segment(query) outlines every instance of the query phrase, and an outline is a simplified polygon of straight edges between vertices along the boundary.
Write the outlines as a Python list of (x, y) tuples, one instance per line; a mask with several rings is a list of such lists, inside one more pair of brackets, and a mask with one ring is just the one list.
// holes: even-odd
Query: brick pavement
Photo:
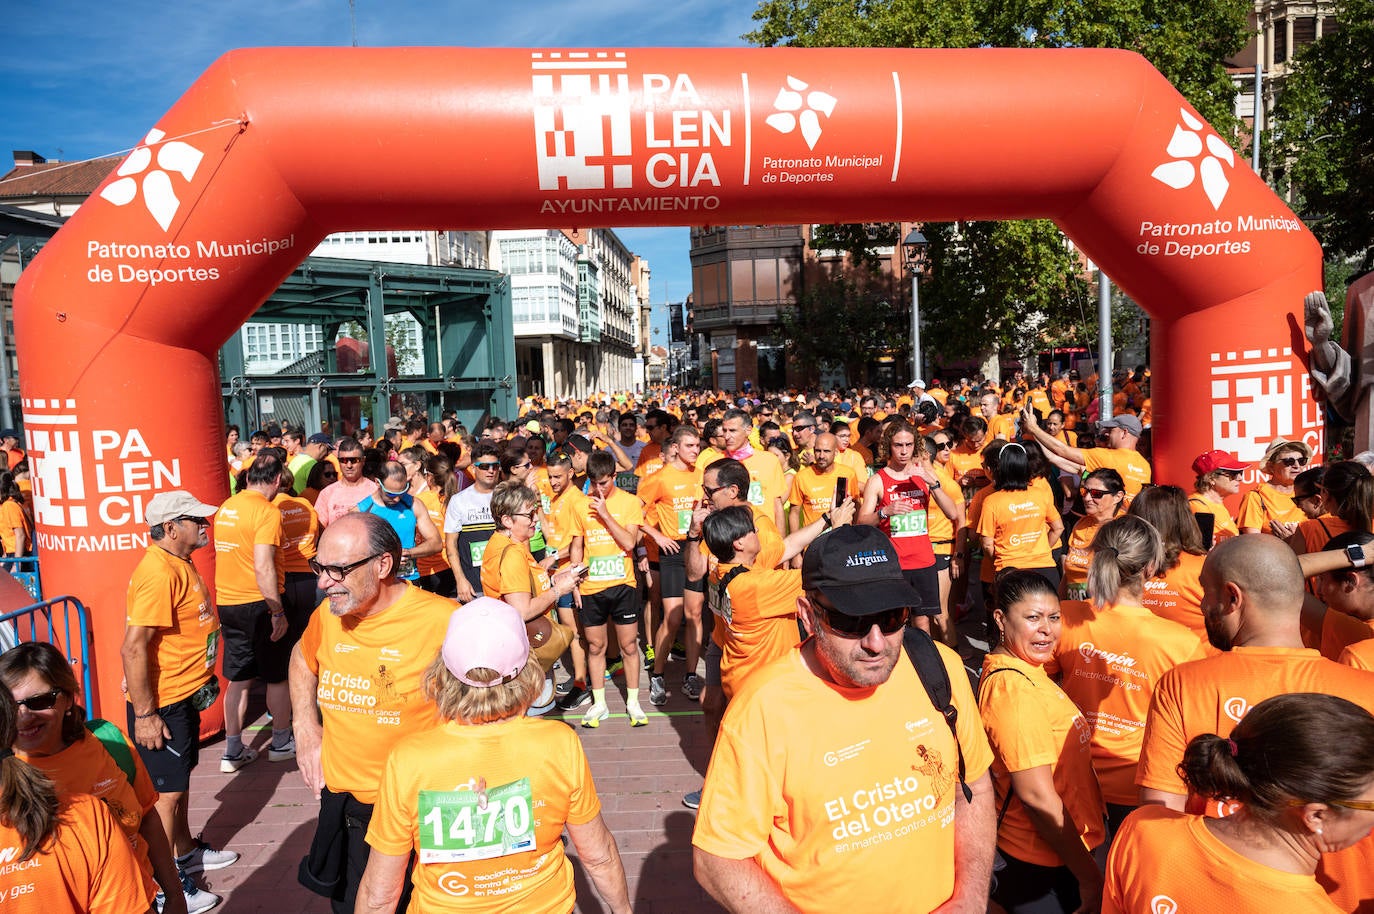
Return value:
[[(619, 690), (606, 690), (613, 716), (594, 731), (575, 726), (581, 712), (568, 715), (588, 754), (607, 823), (617, 839), (637, 914), (709, 914), (721, 911), (698, 886), (692, 874), (690, 841), (696, 813), (680, 805), (684, 792), (699, 789), (710, 751), (699, 707), (674, 694), (661, 714), (651, 709), (649, 727), (630, 728)], [(216, 911), (226, 914), (329, 913), (329, 902), (302, 889), (295, 879), (298, 862), (306, 853), (313, 835), (317, 803), (300, 779), (295, 762), (271, 764), (264, 757), (270, 737), (262, 712), (261, 691), (253, 693), (250, 717), (258, 717), (245, 736), (264, 756), (235, 775), (221, 774), (217, 768), (223, 740), (207, 743), (192, 779), (190, 819), (193, 834), (202, 831), (211, 845), (236, 850), (244, 856), (235, 866), (205, 874), (204, 885), (225, 898)], [(605, 910), (570, 847), (575, 873), (580, 914), (602, 914)], [(680, 666), (669, 669), (670, 683)]]

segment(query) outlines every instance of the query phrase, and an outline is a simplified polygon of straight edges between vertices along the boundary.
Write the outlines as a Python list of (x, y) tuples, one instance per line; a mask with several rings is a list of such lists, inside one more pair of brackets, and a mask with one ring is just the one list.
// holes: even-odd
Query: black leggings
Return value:
[(991, 897), (1010, 914), (1070, 914), (1080, 906), (1080, 894), (1076, 879), (1066, 866), (1048, 867), (1022, 861), (998, 849), (998, 862), (1006, 864), (996, 872), (996, 886)]

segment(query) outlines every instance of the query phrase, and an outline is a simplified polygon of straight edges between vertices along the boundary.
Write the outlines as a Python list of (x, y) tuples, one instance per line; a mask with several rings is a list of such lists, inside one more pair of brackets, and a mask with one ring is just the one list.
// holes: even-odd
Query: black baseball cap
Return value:
[(332, 446), (333, 442), (331, 436), (325, 433), (315, 433), (308, 437), (307, 444), (322, 444)]
[(848, 525), (831, 530), (814, 540), (804, 554), (802, 569), (802, 587), (808, 591), (820, 591), (841, 614), (858, 617), (897, 608), (921, 606), (921, 596), (908, 584), (902, 572), (899, 559), (891, 539), (877, 528), (869, 525)]
[(573, 434), (567, 438), (565, 445), (584, 453), (590, 453), (594, 450), (592, 444), (588, 438), (580, 434)]

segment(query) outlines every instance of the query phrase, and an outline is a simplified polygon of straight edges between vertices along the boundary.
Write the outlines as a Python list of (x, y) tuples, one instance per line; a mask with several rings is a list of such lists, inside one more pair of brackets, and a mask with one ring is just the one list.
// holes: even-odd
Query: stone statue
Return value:
[(1309, 293), (1304, 300), (1306, 336), (1311, 345), (1309, 371), (1314, 387), (1337, 415), (1355, 427), (1354, 452), (1374, 449), (1374, 399), (1370, 390), (1374, 383), (1374, 273), (1368, 273), (1352, 283), (1348, 289), (1341, 345), (1331, 339), (1333, 323), (1326, 296), (1320, 291)]

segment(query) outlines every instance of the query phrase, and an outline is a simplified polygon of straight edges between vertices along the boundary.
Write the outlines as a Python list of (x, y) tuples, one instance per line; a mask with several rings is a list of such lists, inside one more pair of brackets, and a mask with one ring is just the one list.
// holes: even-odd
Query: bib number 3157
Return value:
[(495, 858), (533, 850), (535, 843), (531, 785), (527, 777), (517, 781), (486, 790), (486, 808), (479, 808), (479, 794), (474, 791), (420, 791), (418, 799), (420, 849), (419, 860), (423, 864), (463, 862)]

